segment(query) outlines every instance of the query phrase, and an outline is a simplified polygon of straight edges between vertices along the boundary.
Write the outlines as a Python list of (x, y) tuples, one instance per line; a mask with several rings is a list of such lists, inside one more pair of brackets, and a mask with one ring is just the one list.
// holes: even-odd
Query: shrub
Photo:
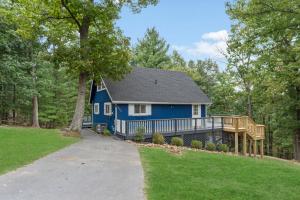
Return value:
[(206, 149), (210, 151), (215, 151), (216, 149), (216, 145), (214, 143), (208, 142), (210, 143), (207, 143)]
[(220, 151), (224, 152), (228, 152), (229, 150), (229, 146), (228, 148), (227, 144), (221, 144), (219, 148)]
[(158, 133), (154, 133), (153, 135), (152, 142), (155, 144), (164, 144), (165, 142), (164, 136), (162, 134)]
[(144, 141), (144, 137), (145, 129), (142, 127), (138, 127), (140, 128), (137, 128), (135, 137), (134, 138), (135, 141), (138, 142), (143, 142)]
[(173, 137), (171, 140), (171, 144), (177, 146), (183, 146), (183, 139), (179, 137)]
[(103, 135), (106, 136), (111, 136), (111, 131), (110, 133), (109, 129), (105, 128), (103, 131)]
[(202, 149), (202, 142), (197, 140), (192, 140), (191, 143), (191, 147), (197, 149)]

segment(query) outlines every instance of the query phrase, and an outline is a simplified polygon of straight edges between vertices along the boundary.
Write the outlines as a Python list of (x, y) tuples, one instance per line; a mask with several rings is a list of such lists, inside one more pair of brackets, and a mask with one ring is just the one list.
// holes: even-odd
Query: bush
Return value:
[(164, 136), (162, 134), (158, 133), (154, 133), (153, 135), (152, 142), (155, 144), (164, 144), (165, 142)]
[(142, 127), (138, 127), (140, 128), (137, 128), (135, 137), (134, 138), (135, 141), (138, 142), (143, 142), (144, 141), (144, 137), (145, 129)]
[(228, 148), (227, 144), (221, 144), (219, 148), (220, 151), (224, 152), (228, 152), (229, 150), (229, 146)]
[(106, 136), (111, 136), (111, 131), (110, 133), (109, 129), (105, 128), (103, 131), (103, 135)]
[(208, 142), (210, 143), (207, 143), (206, 149), (210, 151), (215, 151), (216, 149), (216, 145), (214, 143)]
[(171, 144), (177, 146), (183, 146), (183, 139), (179, 137), (173, 137), (171, 140)]
[(197, 149), (202, 149), (202, 142), (197, 140), (192, 140), (191, 143), (191, 147)]

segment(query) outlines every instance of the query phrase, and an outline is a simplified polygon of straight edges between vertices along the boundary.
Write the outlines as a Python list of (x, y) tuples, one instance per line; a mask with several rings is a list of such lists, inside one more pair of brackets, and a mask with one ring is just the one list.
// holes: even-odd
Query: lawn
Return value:
[(139, 149), (145, 173), (146, 183), (146, 192), (149, 200), (197, 200), (201, 199), (206, 200), (213, 200), (217, 199), (230, 200), (295, 200), (300, 198), (300, 166), (295, 164), (280, 161), (264, 159), (264, 160), (245, 157), (238, 157), (220, 154), (213, 154), (202, 152), (187, 151), (180, 155), (176, 155), (169, 153), (162, 149), (142, 147)]
[(8, 171), (12, 170), (29, 163), (39, 158), (73, 143), (79, 140), (77, 138), (65, 137), (61, 135), (57, 129), (45, 129), (23, 128), (0, 127), (0, 175)]

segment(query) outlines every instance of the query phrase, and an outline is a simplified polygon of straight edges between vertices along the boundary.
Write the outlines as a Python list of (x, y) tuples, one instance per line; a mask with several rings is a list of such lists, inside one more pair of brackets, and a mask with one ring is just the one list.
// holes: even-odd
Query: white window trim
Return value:
[[(104, 105), (104, 115), (110, 116), (111, 114), (112, 116), (112, 104), (109, 102), (105, 102)], [(106, 107), (107, 105), (111, 108), (110, 109), (109, 108), (110, 112), (106, 112)]]
[[(192, 118), (200, 118), (201, 116), (201, 104), (192, 104)], [(194, 115), (194, 106), (197, 105), (198, 107), (198, 115)]]
[[(152, 114), (152, 105), (150, 104), (128, 104), (128, 116), (151, 116)], [(134, 106), (136, 105), (146, 105), (146, 113), (135, 113), (134, 110)]]
[[(99, 103), (94, 103), (94, 109), (93, 107), (94, 113), (94, 114), (98, 114), (96, 115), (100, 114), (100, 108)], [(98, 111), (97, 113), (95, 107), (98, 106)]]

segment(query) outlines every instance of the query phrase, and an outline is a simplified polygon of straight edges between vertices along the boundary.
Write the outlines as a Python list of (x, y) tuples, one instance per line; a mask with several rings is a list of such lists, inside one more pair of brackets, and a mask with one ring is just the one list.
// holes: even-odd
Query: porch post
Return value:
[(238, 132), (235, 132), (235, 154), (238, 154)]
[(264, 144), (263, 140), (260, 140), (260, 153), (262, 159), (264, 155)]
[(243, 155), (246, 155), (247, 151), (247, 137), (246, 132), (243, 132)]
[(216, 142), (215, 134), (214, 129), (214, 117), (212, 117), (212, 137), (214, 145)]
[(254, 140), (253, 151), (254, 151), (253, 154), (254, 152), (254, 156), (256, 159), (257, 149), (257, 140)]
[(238, 120), (239, 119), (235, 118), (235, 154), (238, 154), (238, 129), (239, 123), (238, 125)]
[(252, 155), (252, 148), (253, 142), (252, 144), (252, 139), (250, 139), (249, 144), (249, 157), (253, 156)]

